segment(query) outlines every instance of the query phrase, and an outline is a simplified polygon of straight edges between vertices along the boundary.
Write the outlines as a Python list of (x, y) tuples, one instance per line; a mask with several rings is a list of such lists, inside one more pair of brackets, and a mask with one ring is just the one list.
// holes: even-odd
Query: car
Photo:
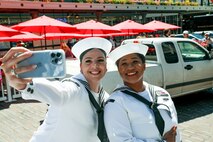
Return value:
[[(194, 34), (189, 34), (189, 39), (193, 39), (199, 41), (203, 41), (201, 40), (205, 37), (203, 36), (202, 35), (193, 33)], [(178, 34), (174, 35), (174, 37), (176, 37), (183, 38), (183, 34)]]
[(213, 31), (195, 31), (197, 32), (193, 32), (193, 34), (199, 35), (203, 37), (204, 39), (204, 34), (207, 33), (209, 33), (209, 37), (213, 39)]
[[(199, 32), (195, 32), (191, 34), (189, 34), (189, 39), (191, 39), (195, 41), (204, 47), (207, 48), (207, 44), (204, 40), (205, 37), (204, 37), (203, 33)], [(178, 35), (174, 35), (174, 37), (183, 38), (183, 34), (176, 34)], [(213, 41), (213, 38), (210, 37), (212, 41)], [(210, 45), (213, 47), (213, 44)], [(213, 37), (213, 34), (212, 35)]]

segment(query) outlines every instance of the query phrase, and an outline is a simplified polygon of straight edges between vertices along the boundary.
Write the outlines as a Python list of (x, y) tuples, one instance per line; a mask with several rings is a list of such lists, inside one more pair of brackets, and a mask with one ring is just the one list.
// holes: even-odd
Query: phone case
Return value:
[(21, 78), (36, 78), (40, 77), (47, 78), (60, 78), (65, 77), (66, 73), (65, 56), (65, 54), (63, 50), (59, 49), (55, 50), (49, 50), (37, 51), (33, 51), (33, 55), (31, 57), (24, 60), (18, 63), (17, 67), (20, 67), (32, 65), (37, 65), (37, 67), (35, 70), (28, 72), (18, 74), (17, 76)]

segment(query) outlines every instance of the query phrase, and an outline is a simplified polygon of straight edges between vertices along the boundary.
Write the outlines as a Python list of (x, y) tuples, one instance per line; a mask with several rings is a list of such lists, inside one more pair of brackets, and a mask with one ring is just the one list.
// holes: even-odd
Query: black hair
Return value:
[(168, 29), (166, 29), (162, 32), (165, 34), (163, 35), (167, 37), (168, 35), (167, 34), (172, 30)]
[[(142, 63), (145, 63), (145, 56), (142, 54), (136, 53), (132, 53), (135, 54), (141, 59)], [(119, 62), (121, 58), (116, 61), (116, 66), (118, 67)]]
[[(81, 53), (80, 57), (78, 58), (80, 58), (80, 62), (82, 62), (83, 56), (88, 52), (96, 48), (91, 48), (89, 49), (88, 49)], [(106, 58), (106, 52), (103, 50), (99, 48), (96, 49), (99, 49), (102, 53), (103, 51), (103, 53)]]

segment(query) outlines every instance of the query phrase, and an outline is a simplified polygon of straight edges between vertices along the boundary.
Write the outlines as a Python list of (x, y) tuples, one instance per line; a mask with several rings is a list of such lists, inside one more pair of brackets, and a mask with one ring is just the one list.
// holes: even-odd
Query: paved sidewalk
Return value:
[[(0, 102), (0, 142), (28, 142), (34, 131), (37, 129), (47, 110), (47, 105), (34, 101), (27, 101), (20, 99), (11, 103)], [(198, 95), (190, 96), (185, 96), (174, 100), (176, 105), (179, 116), (181, 133), (182, 133), (183, 142), (213, 142), (213, 93), (203, 94), (199, 96)], [(190, 103), (186, 99), (191, 99)]]
[(27, 101), (20, 99), (16, 101), (11, 103), (4, 103), (0, 102), (0, 142), (28, 142), (31, 137), (33, 133), (38, 127), (40, 124), (40, 122), (43, 118), (47, 110), (47, 105), (34, 101)]
[(207, 92), (205, 91), (177, 98), (173, 99), (176, 106), (177, 112), (178, 114), (179, 124), (183, 140), (183, 142), (213, 142), (213, 90)]

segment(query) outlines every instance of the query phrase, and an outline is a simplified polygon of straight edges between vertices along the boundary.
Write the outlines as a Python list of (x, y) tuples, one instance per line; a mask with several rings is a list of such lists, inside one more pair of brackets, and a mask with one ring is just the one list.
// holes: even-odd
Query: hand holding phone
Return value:
[(32, 65), (37, 65), (37, 67), (33, 70), (31, 71), (18, 74), (16, 75), (20, 78), (36, 78), (40, 77), (47, 78), (60, 78), (65, 77), (66, 73), (65, 56), (65, 54), (63, 50), (59, 49), (55, 50), (51, 50), (33, 51), (33, 52), (32, 56), (22, 61), (17, 64), (17, 67), (22, 67)]

